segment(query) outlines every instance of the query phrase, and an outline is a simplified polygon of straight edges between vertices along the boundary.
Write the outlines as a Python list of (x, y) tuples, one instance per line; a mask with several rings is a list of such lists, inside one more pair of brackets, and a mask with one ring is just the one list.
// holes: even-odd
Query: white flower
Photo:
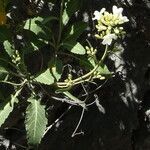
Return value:
[(112, 8), (113, 14), (116, 19), (118, 19), (118, 23), (121, 24), (122, 24), (129, 21), (129, 19), (127, 17), (122, 15), (123, 9), (124, 8), (116, 8), (118, 7), (114, 5)]
[(96, 28), (97, 28), (99, 32), (105, 30), (107, 30), (107, 27), (103, 25), (97, 25)]
[(117, 36), (114, 34), (108, 34), (104, 36), (103, 39), (102, 44), (105, 45), (111, 45), (113, 39), (117, 39)]
[(91, 19), (94, 20), (100, 20), (102, 16), (106, 9), (104, 8), (103, 7), (100, 11), (99, 13), (99, 11), (95, 11), (94, 13), (95, 17)]
[(118, 17), (118, 19), (121, 15), (122, 17), (123, 8), (116, 8), (118, 7), (114, 5), (112, 8), (113, 14), (114, 15)]

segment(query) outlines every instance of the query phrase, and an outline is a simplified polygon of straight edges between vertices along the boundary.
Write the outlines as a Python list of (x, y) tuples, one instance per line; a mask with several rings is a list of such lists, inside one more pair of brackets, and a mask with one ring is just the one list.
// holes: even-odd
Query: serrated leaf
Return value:
[(0, 103), (0, 126), (3, 124), (8, 117), (11, 112), (13, 111), (14, 105), (14, 104), (18, 102), (17, 96), (18, 96), (21, 91), (21, 89), (19, 90), (14, 94), (16, 95), (11, 95), (11, 98), (7, 100), (2, 103)]
[(63, 25), (66, 25), (68, 22), (70, 18), (73, 14), (73, 12), (74, 14), (76, 10), (77, 11), (80, 5), (78, 4), (80, 4), (78, 0), (67, 0), (65, 4), (65, 8), (63, 13), (62, 18)]
[(62, 41), (68, 41), (66, 40), (71, 41), (76, 41), (77, 39), (83, 32), (87, 26), (87, 24), (83, 22), (78, 22), (76, 23), (75, 23), (69, 27), (68, 26), (68, 30), (67, 33), (65, 29), (64, 33), (65, 31), (64, 35), (65, 34), (63, 39), (65, 39)]
[(14, 53), (14, 49), (11, 43), (7, 40), (5, 42), (4, 40), (3, 46), (4, 44), (4, 48), (7, 53), (10, 57), (12, 57)]
[(87, 52), (86, 51), (82, 45), (78, 42), (74, 42), (70, 41), (71, 42), (67, 41), (69, 42), (63, 43), (63, 47), (64, 47), (71, 52), (75, 54), (78, 54), (83, 55)]
[(27, 106), (26, 115), (25, 124), (27, 133), (28, 143), (31, 145), (38, 145), (40, 142), (43, 136), (46, 129), (47, 121), (48, 123), (45, 113), (45, 107), (42, 105), (41, 105), (39, 101), (35, 99), (30, 99), (29, 101), (30, 103), (28, 107)]
[(52, 75), (53, 74), (51, 74), (49, 69), (46, 70), (46, 71), (42, 73), (37, 77), (35, 78), (35, 82), (36, 81), (43, 84), (50, 85), (54, 83), (54, 79)]

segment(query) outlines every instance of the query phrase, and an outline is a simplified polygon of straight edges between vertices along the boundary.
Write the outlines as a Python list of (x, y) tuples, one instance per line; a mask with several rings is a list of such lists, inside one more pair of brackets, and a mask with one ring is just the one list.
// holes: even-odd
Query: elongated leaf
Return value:
[(14, 53), (14, 49), (10, 42), (7, 40), (6, 41), (5, 40), (3, 44), (5, 49), (5, 50), (10, 57), (12, 57)]
[(65, 29), (64, 33), (65, 31), (64, 35), (65, 34), (64, 36), (64, 40), (62, 41), (76, 41), (77, 39), (83, 32), (87, 26), (87, 24), (83, 22), (79, 22), (75, 23), (71, 26), (69, 27), (67, 33)]
[(48, 69), (43, 73), (42, 73), (37, 77), (35, 79), (36, 81), (43, 84), (50, 85), (54, 83), (54, 79), (52, 75), (53, 74), (51, 74), (49, 69)]
[(2, 103), (0, 103), (0, 126), (3, 124), (8, 117), (11, 112), (13, 111), (14, 105), (14, 104), (18, 102), (17, 97), (19, 94), (21, 90), (21, 89), (17, 91), (15, 95), (11, 95), (11, 98), (7, 100)]
[(30, 99), (29, 101), (30, 103), (28, 107), (27, 106), (26, 115), (25, 126), (26, 126), (28, 142), (31, 145), (35, 145), (39, 144), (44, 134), (44, 132), (46, 129), (47, 122), (48, 122), (46, 117), (45, 114), (45, 107), (42, 105), (41, 105), (39, 101), (35, 99)]
[(63, 43), (63, 47), (64, 47), (70, 51), (71, 52), (75, 54), (78, 54), (83, 55), (87, 52), (86, 51), (82, 45), (78, 42), (74, 42), (70, 41), (70, 42)]

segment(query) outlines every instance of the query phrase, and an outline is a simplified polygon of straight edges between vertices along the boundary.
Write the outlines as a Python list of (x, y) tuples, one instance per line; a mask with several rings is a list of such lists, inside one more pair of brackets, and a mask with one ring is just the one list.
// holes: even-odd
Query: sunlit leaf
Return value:
[(14, 49), (11, 43), (7, 40), (5, 42), (4, 40), (3, 46), (4, 44), (4, 48), (7, 53), (10, 57), (12, 57), (14, 53)]
[(51, 74), (49, 69), (46, 70), (46, 71), (42, 73), (37, 77), (35, 78), (35, 82), (36, 81), (43, 84), (50, 85), (54, 83), (54, 79), (52, 75), (53, 74)]
[(51, 30), (45, 26), (44, 27), (44, 23), (43, 25), (44, 18), (40, 17), (34, 17), (36, 18), (28, 19), (25, 24), (24, 29), (29, 30), (36, 34), (39, 38), (46, 40), (50, 39), (51, 35)]
[(70, 41), (70, 42), (63, 43), (63, 47), (64, 47), (71, 52), (75, 54), (77, 54), (84, 55), (86, 52), (85, 48), (78, 42), (74, 42)]
[(102, 64), (102, 65), (98, 67), (97, 72), (98, 70), (99, 74), (104, 75), (111, 75), (112, 74), (109, 70), (107, 66), (104, 64)]
[(0, 104), (0, 126), (3, 124), (8, 117), (11, 112), (12, 112), (14, 108), (14, 104), (18, 102), (17, 96), (18, 96), (21, 91), (21, 89), (19, 89), (14, 95), (10, 95), (12, 96), (3, 102), (1, 103)]
[(46, 114), (45, 111), (45, 106), (41, 105), (39, 101), (35, 99), (29, 99), (30, 104), (28, 106), (26, 110), (26, 114), (25, 123), (27, 134), (28, 143), (31, 145), (38, 145), (40, 142), (43, 136), (46, 129), (46, 126), (48, 121), (45, 114)]

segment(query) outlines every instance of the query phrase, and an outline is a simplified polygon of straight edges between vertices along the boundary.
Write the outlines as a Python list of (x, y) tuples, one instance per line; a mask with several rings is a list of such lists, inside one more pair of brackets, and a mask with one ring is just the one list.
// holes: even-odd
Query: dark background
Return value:
[[(125, 27), (127, 34), (123, 43), (121, 43), (122, 50), (115, 55), (110, 56), (108, 60), (109, 68), (116, 72), (116, 76), (111, 79), (102, 87), (96, 93), (105, 112), (101, 112), (96, 105), (92, 105), (84, 114), (81, 124), (77, 132), (82, 132), (85, 134), (79, 134), (74, 137), (71, 136), (78, 123), (82, 110), (80, 107), (73, 107), (58, 121), (42, 140), (39, 150), (150, 150), (150, 136), (149, 132), (150, 124), (150, 118), (144, 113), (150, 109), (150, 0), (84, 0), (82, 9), (83, 13), (89, 15), (96, 10), (99, 10), (104, 7), (111, 11), (112, 6), (116, 5), (124, 8), (124, 15), (128, 16), (130, 22)], [(9, 119), (8, 124), (14, 122), (14, 123), (11, 127), (19, 128), (19, 131), (11, 129), (1, 133), (0, 140), (0, 145), (7, 140), (19, 150), (26, 149), (20, 146), (26, 143), (23, 123), (23, 119), (19, 117), (19, 119)], [(52, 122), (60, 116), (66, 109), (68, 105), (59, 103), (51, 114)], [(18, 116), (21, 110), (17, 109), (11, 116)], [(1, 146), (0, 149), (4, 149), (5, 146)], [(12, 145), (9, 149), (13, 149)], [(91, 20), (88, 20), (89, 24)]]

